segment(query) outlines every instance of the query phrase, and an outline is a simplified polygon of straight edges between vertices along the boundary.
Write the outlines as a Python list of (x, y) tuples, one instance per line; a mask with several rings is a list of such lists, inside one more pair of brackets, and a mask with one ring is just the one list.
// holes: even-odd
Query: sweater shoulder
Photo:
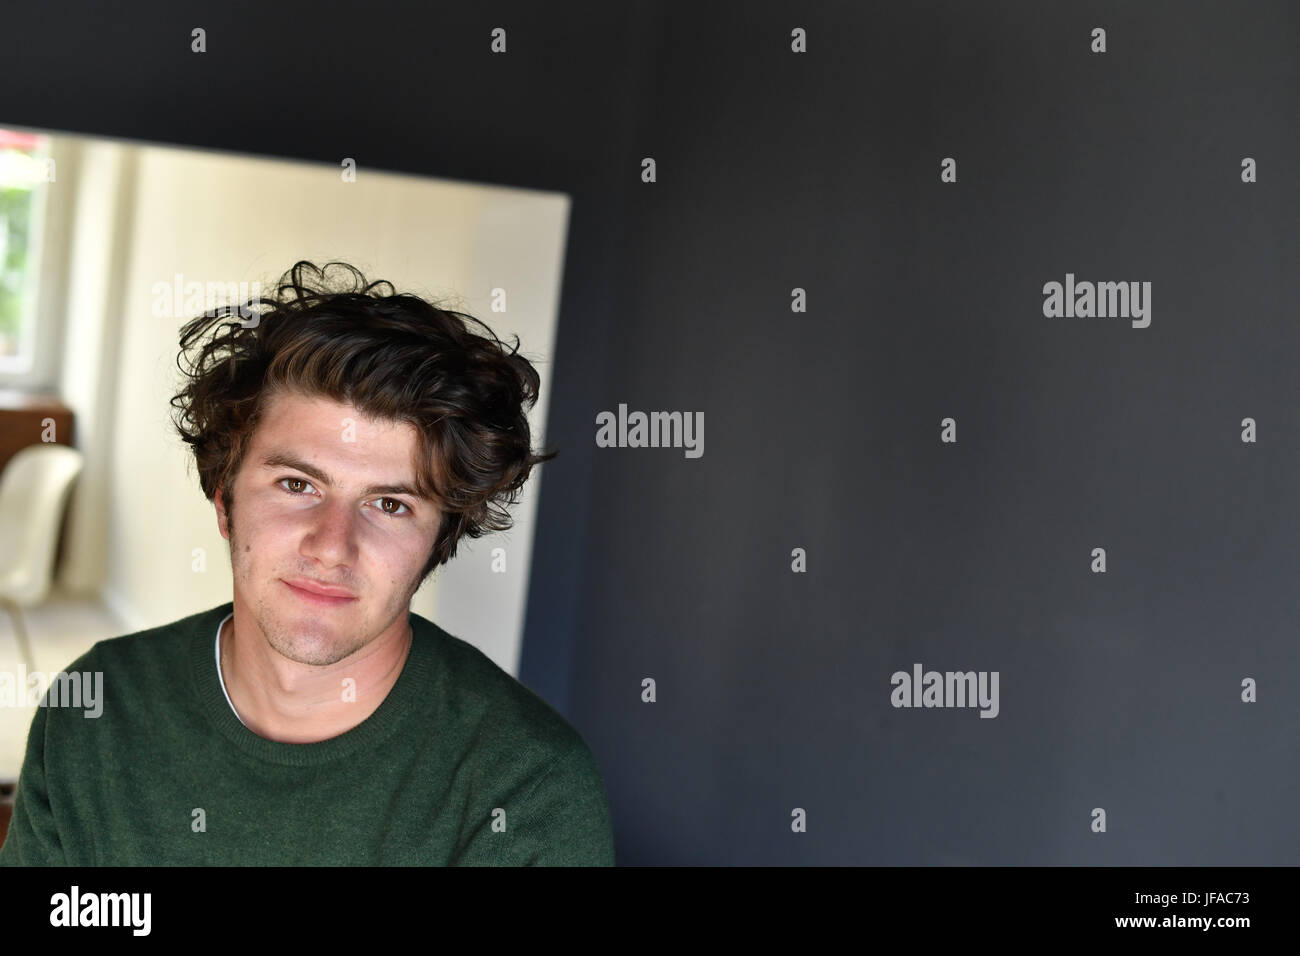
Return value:
[(411, 617), (422, 626), (423, 636), (434, 648), (439, 665), (439, 695), (456, 718), (476, 727), (479, 735), (513, 748), (545, 750), (551, 757), (560, 757), (575, 751), (588, 752), (587, 744), (573, 725), (553, 706), (505, 670), (474, 645), (451, 634), (436, 624), (412, 612)]
[(98, 641), (80, 657), (67, 667), (66, 671), (99, 671), (123, 681), (138, 682), (174, 674), (180, 668), (189, 668), (193, 638), (203, 629), (215, 637), (217, 625), (231, 609), (231, 604), (221, 606), (196, 613), (169, 623)]

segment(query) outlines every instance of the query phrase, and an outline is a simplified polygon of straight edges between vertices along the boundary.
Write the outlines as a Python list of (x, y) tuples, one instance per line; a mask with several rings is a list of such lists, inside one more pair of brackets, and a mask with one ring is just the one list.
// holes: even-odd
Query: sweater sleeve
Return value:
[(29, 733), (24, 762), (20, 772), (11, 822), (6, 839), (0, 849), (0, 866), (61, 866), (67, 863), (51, 808), (46, 782), (44, 762), (48, 708), (42, 706), (37, 708)]
[(508, 800), (498, 809), (504, 811), (504, 829), (498, 829), (485, 822), (453, 863), (461, 865), (534, 866), (613, 866), (615, 861), (610, 810), (603, 784), (591, 752), (583, 743), (555, 759), (519, 799)]

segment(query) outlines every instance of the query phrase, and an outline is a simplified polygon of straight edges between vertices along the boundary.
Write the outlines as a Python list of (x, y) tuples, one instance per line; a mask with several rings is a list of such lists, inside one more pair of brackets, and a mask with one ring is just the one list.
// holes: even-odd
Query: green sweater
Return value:
[(99, 643), (65, 670), (102, 675), (101, 713), (46, 695), (32, 722), (9, 834), (0, 852), (0, 865), (614, 865), (610, 810), (595, 760), (582, 737), (562, 716), (479, 651), (412, 612), (413, 641), (404, 669), (384, 701), (367, 720), (340, 736), (316, 743), (290, 744), (266, 740), (244, 726), (229, 704), (219, 679), (214, 649), (218, 626), (232, 610), (230, 603), (169, 624)]

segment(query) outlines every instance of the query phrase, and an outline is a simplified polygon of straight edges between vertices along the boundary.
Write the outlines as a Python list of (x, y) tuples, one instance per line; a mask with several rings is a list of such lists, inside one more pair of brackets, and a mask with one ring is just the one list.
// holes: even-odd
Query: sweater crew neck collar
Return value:
[(233, 610), (233, 601), (196, 615), (188, 636), (193, 683), (198, 705), (205, 717), (225, 739), (245, 754), (265, 762), (289, 766), (317, 766), (345, 757), (363, 748), (372, 747), (389, 735), (414, 712), (423, 695), (431, 689), (433, 666), (432, 647), (425, 632), (423, 619), (412, 613), (410, 619), (413, 635), (410, 651), (398, 679), (375, 711), (357, 726), (335, 737), (313, 743), (284, 743), (261, 737), (244, 725), (230, 704), (220, 677), (212, 645), (213, 633)]

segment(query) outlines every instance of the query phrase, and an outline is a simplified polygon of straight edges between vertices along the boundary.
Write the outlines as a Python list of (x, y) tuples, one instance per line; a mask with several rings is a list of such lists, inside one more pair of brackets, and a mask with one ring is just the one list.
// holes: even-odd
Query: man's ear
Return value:
[(222, 490), (218, 489), (215, 494), (214, 499), (217, 514), (219, 531), (223, 537), (229, 540), (230, 536), (229, 531), (229, 521)]

